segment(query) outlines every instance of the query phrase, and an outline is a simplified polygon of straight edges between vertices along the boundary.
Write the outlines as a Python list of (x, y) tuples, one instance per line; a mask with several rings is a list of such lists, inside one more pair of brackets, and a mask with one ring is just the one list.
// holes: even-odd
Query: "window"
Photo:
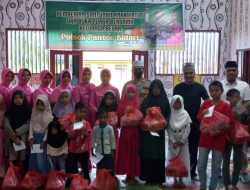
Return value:
[(7, 66), (13, 70), (16, 74), (21, 68), (29, 68), (32, 73), (40, 73), (42, 70), (50, 68), (49, 63), (49, 51), (45, 49), (45, 31), (43, 30), (26, 30), (12, 29), (8, 29), (7, 32)]
[(155, 68), (155, 74), (170, 74), (168, 75), (177, 74), (182, 74), (182, 69), (183, 63), (190, 62), (194, 63), (195, 67), (196, 73), (199, 74), (213, 75), (218, 74), (219, 56), (219, 45), (220, 35), (219, 31), (185, 31), (185, 50), (181, 51), (180, 50), (166, 51), (156, 51)]

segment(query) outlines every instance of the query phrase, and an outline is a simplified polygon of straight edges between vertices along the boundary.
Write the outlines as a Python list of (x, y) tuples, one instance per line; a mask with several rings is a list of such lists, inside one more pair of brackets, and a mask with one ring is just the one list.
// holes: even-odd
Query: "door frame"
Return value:
[(79, 71), (78, 76), (82, 76), (81, 75), (83, 68), (83, 51), (78, 51), (72, 50), (74, 51), (68, 50), (69, 51), (59, 50), (50, 50), (50, 70), (52, 73), (53, 77), (53, 81), (51, 86), (54, 88), (56, 87), (56, 75), (55, 71), (56, 71), (55, 67), (56, 61), (56, 56), (54, 55), (60, 54), (65, 56), (65, 65), (66, 69), (69, 69), (69, 55), (77, 55), (79, 56), (78, 71)]

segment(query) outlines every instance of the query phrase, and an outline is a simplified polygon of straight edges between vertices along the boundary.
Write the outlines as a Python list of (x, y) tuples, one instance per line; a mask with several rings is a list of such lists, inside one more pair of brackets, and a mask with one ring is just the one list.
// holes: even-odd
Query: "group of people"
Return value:
[[(78, 164), (80, 164), (84, 178), (90, 181), (89, 171), (91, 167), (90, 156), (100, 155), (104, 156), (96, 165), (97, 169), (103, 168), (112, 170), (113, 174), (127, 174), (124, 183), (138, 183), (137, 177), (148, 184), (163, 184), (165, 180), (165, 160), (170, 160), (178, 155), (190, 173), (187, 178), (174, 178), (174, 183), (179, 187), (183, 187), (185, 182), (192, 180), (200, 180), (200, 189), (205, 190), (207, 186), (207, 176), (206, 171), (209, 152), (212, 151), (212, 174), (209, 187), (212, 190), (216, 188), (222, 167), (223, 182), (227, 190), (231, 184), (233, 190), (237, 190), (237, 184), (240, 173), (247, 165), (246, 151), (247, 145), (235, 145), (226, 140), (226, 134), (220, 134), (212, 139), (201, 133), (199, 128), (200, 122), (206, 113), (209, 107), (214, 106), (216, 111), (227, 116), (233, 124), (234, 117), (233, 108), (237, 105), (247, 103), (250, 99), (250, 92), (248, 84), (237, 79), (237, 63), (233, 61), (227, 62), (225, 66), (226, 78), (223, 82), (215, 81), (211, 82), (209, 86), (210, 99), (205, 86), (194, 82), (195, 70), (193, 63), (186, 63), (183, 67), (184, 81), (176, 86), (170, 103), (161, 81), (157, 79), (150, 81), (143, 77), (143, 61), (134, 61), (133, 66), (133, 80), (127, 82), (124, 86), (121, 97), (117, 88), (110, 84), (111, 74), (108, 69), (103, 69), (100, 74), (101, 84), (96, 86), (90, 82), (92, 74), (90, 68), (84, 68), (79, 84), (74, 87), (70, 86), (72, 77), (70, 71), (66, 69), (61, 72), (60, 77), (61, 82), (54, 90), (50, 86), (54, 76), (47, 70), (42, 71), (40, 75), (41, 85), (35, 90), (30, 86), (31, 72), (27, 69), (21, 69), (18, 74), (18, 85), (13, 88), (11, 83), (14, 78), (14, 72), (7, 68), (2, 71), (2, 82), (0, 86), (0, 177), (4, 177), (8, 160), (22, 167), (23, 171), (34, 170), (45, 173), (52, 169), (59, 169), (69, 173), (78, 173)], [(165, 128), (153, 133), (140, 129), (140, 121), (134, 126), (121, 126), (119, 120), (132, 109), (140, 111), (145, 118), (150, 107), (158, 107), (167, 122)], [(229, 163), (232, 147), (234, 151), (234, 168), (232, 182), (229, 176)], [(165, 131), (168, 135), (168, 152), (165, 151)], [(24, 144), (28, 147), (17, 152), (15, 145), (20, 146)], [(31, 153), (36, 145), (43, 151), (39, 153)], [(114, 114), (117, 118), (115, 123), (108, 121)], [(198, 162), (198, 176), (195, 170)], [(225, 102), (225, 96), (229, 103)], [(223, 167), (220, 166), (223, 159)]]

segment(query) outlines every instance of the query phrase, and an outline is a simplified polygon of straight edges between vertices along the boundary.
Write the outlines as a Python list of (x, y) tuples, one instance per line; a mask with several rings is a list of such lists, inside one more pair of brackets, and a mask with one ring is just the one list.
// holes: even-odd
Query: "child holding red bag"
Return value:
[(74, 130), (72, 125), (69, 134), (70, 143), (69, 144), (69, 153), (66, 162), (66, 172), (69, 173), (78, 173), (78, 162), (79, 162), (82, 168), (82, 173), (84, 174), (84, 178), (88, 180), (90, 184), (90, 180), (89, 171), (88, 162), (89, 164), (90, 139), (91, 127), (89, 122), (85, 120), (84, 119), (87, 112), (86, 111), (87, 108), (85, 106), (82, 102), (78, 102), (75, 106), (75, 123), (81, 122), (80, 123), (82, 124), (82, 128)]
[[(154, 184), (162, 185), (165, 181), (165, 129), (167, 126), (163, 129), (158, 131), (152, 134), (150, 131), (141, 131), (139, 141), (139, 152), (141, 167), (140, 179), (147, 182), (145, 184)], [(140, 107), (141, 112), (146, 116), (148, 108), (155, 107), (160, 107), (161, 113), (168, 122), (170, 115), (170, 106), (167, 95), (165, 91), (162, 83), (159, 79), (155, 79), (150, 85), (149, 94), (145, 100), (142, 103)]]
[[(189, 172), (190, 170), (189, 150), (188, 143), (188, 138), (190, 131), (190, 125), (192, 121), (189, 115), (184, 108), (184, 104), (183, 99), (182, 97), (178, 95), (174, 95), (171, 100), (170, 106), (171, 108), (170, 125), (167, 129), (169, 137), (168, 156), (169, 159), (171, 159), (177, 155), (179, 155), (179, 157), (182, 161), (186, 167)], [(181, 188), (181, 187), (185, 187), (182, 177), (179, 177), (179, 181), (178, 182), (176, 177), (175, 177), (173, 186)], [(191, 180), (190, 173), (185, 181), (188, 183)]]
[[(206, 190), (207, 184), (207, 173), (206, 175), (208, 156), (211, 150), (212, 154), (212, 170), (210, 183), (209, 190), (216, 190), (217, 184), (221, 169), (222, 154), (225, 149), (226, 137), (226, 133), (221, 133), (220, 131), (216, 131), (217, 135), (213, 137), (211, 137), (205, 134), (201, 133), (199, 143), (199, 148), (198, 169), (200, 181), (200, 190)], [(208, 107), (209, 108), (215, 105), (214, 110), (227, 116), (230, 120), (233, 116), (230, 106), (228, 103), (221, 100), (221, 96), (223, 92), (223, 87), (220, 81), (213, 81), (209, 86), (209, 92), (212, 99), (208, 99), (203, 102), (197, 115), (197, 119), (201, 120), (208, 111)]]
[[(122, 181), (125, 183), (137, 183), (136, 176), (139, 176), (140, 172), (140, 165), (138, 152), (139, 142), (139, 125), (135, 126), (123, 126), (121, 129), (120, 140), (119, 142), (118, 155), (116, 173), (122, 175), (127, 174), (126, 179)], [(120, 116), (124, 115), (129, 109), (139, 109), (140, 105), (140, 100), (138, 94), (137, 87), (132, 84), (128, 84), (130, 85), (126, 86), (124, 95), (123, 95), (119, 104), (118, 111)], [(142, 120), (142, 116), (141, 118), (138, 118), (138, 120)]]
[[(234, 144), (228, 140), (226, 140), (226, 144), (225, 151), (223, 157), (223, 175), (224, 189), (227, 190), (236, 190), (238, 189), (236, 185), (237, 185), (239, 178), (240, 173), (242, 165), (242, 152), (243, 144)], [(234, 110), (239, 103), (241, 98), (240, 97), (240, 91), (239, 91), (236, 89), (230, 89), (226, 94), (227, 99), (230, 103), (232, 110)], [(230, 162), (231, 152), (233, 148), (233, 166), (232, 179), (230, 179)], [(232, 187), (231, 188), (228, 186), (232, 185)], [(236, 114), (235, 112), (235, 117), (237, 117)]]

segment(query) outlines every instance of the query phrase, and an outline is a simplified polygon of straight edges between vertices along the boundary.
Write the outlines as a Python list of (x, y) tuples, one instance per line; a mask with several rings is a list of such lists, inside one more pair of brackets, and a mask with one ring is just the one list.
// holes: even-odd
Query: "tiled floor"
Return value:
[[(124, 176), (117, 176), (119, 180), (119, 189), (124, 190), (158, 190), (163, 189), (157, 186), (147, 186), (142, 183), (141, 183), (137, 185), (127, 185), (121, 182), (126, 177)], [(187, 185), (188, 186), (184, 189), (182, 190), (198, 190), (199, 188), (199, 182), (196, 182), (192, 181), (191, 184)], [(250, 190), (250, 183), (248, 184), (243, 184), (240, 180), (237, 187), (241, 190)], [(173, 179), (169, 177), (167, 177), (166, 180), (165, 188), (164, 189), (168, 189), (170, 190), (175, 189), (171, 187), (172, 181)], [(223, 189), (222, 179), (221, 178), (217, 190), (219, 190)], [(92, 179), (96, 178), (95, 177), (95, 169), (92, 169), (91, 176)], [(250, 170), (248, 171), (249, 175), (248, 177), (250, 181)], [(210, 177), (208, 174), (208, 182), (209, 184)]]

